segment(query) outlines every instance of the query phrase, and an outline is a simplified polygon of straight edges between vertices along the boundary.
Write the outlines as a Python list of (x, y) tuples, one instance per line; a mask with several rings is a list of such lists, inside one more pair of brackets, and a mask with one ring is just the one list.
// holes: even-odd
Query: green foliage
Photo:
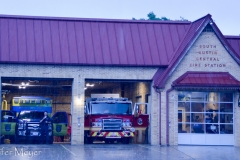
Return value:
[(166, 21), (171, 20), (166, 17), (162, 17), (160, 18), (156, 17), (156, 15), (152, 12), (148, 13), (147, 17), (148, 15), (148, 20), (157, 20)]
[[(164, 16), (160, 18), (156, 17), (157, 16), (153, 13), (155, 12), (151, 12), (147, 14), (148, 19), (140, 18), (141, 19), (132, 18), (132, 20), (152, 20), (167, 21), (172, 21), (170, 19)], [(188, 21), (188, 20), (180, 16), (180, 20), (175, 20), (178, 21)]]
[(157, 20), (164, 21), (168, 21), (171, 20), (166, 17), (160, 17), (162, 18), (155, 17), (157, 16), (153, 13), (155, 12), (151, 12), (147, 14), (148, 19), (140, 18), (141, 19), (132, 18), (132, 20)]

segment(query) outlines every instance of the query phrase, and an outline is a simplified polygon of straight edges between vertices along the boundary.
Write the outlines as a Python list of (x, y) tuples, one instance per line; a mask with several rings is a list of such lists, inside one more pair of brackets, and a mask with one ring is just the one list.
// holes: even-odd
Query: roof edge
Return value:
[[(239, 81), (232, 75), (228, 72), (214, 72), (196, 71), (188, 71), (186, 72), (178, 78), (172, 82), (172, 87), (175, 88), (221, 88), (225, 87), (226, 88), (240, 88), (240, 81)], [(206, 76), (210, 75), (214, 75), (214, 74), (219, 76), (221, 73), (221, 75), (229, 77), (231, 79), (232, 79), (238, 83), (224, 84), (214, 83), (216, 84), (208, 83), (201, 83), (199, 82), (192, 84), (185, 83), (181, 84), (179, 83), (187, 77), (185, 76), (192, 75), (190, 74), (206, 75)]]
[(240, 57), (235, 51), (226, 39), (225, 37), (215, 23), (213, 21), (212, 27), (215, 33), (224, 47), (236, 62), (240, 65)]
[(189, 24), (192, 22), (190, 21), (168, 21), (150, 20), (141, 20), (123, 19), (114, 19), (96, 18), (86, 18), (68, 17), (59, 17), (41, 16), (36, 16), (18, 15), (8, 15), (0, 14), (0, 18), (4, 18), (21, 19), (27, 19), (44, 20), (51, 20), (68, 21), (83, 21), (100, 22), (110, 22), (131, 23), (154, 23), (171, 24)]
[(211, 20), (212, 16), (211, 14), (208, 14), (192, 22), (193, 23), (197, 22), (198, 21), (203, 19), (210, 18)]
[(229, 35), (225, 35), (223, 36), (227, 39), (240, 39), (240, 36)]

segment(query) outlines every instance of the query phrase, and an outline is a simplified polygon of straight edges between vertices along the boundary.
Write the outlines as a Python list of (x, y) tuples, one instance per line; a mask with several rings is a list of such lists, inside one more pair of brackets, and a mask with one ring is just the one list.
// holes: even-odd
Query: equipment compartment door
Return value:
[(68, 121), (67, 113), (65, 112), (57, 112), (52, 116), (53, 124), (53, 135), (56, 136), (65, 136), (67, 135)]

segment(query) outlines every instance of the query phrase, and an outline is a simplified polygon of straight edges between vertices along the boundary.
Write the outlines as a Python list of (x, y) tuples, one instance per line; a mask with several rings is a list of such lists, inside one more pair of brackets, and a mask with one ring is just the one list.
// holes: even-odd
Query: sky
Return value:
[(0, 14), (9, 15), (19, 15), (38, 16), (61, 17), (91, 18), (118, 19), (147, 18), (147, 14), (150, 12), (154, 12), (158, 18), (164, 16), (172, 20), (178, 20), (182, 17), (190, 21), (194, 21), (208, 14), (211, 14), (214, 21), (224, 35), (240, 35), (240, 0), (0, 0)]

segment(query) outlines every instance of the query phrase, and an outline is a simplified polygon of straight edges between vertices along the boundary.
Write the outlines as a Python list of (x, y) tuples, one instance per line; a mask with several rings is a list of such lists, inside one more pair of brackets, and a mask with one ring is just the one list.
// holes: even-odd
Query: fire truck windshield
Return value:
[(131, 104), (129, 103), (93, 103), (91, 106), (92, 114), (131, 114)]

